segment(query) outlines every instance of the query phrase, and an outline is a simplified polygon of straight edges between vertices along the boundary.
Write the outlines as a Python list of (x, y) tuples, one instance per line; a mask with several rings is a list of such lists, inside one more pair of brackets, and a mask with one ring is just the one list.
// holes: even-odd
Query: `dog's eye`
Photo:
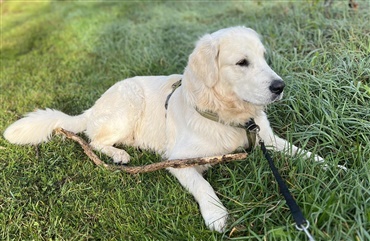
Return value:
[(249, 62), (247, 59), (244, 59), (240, 60), (240, 61), (235, 64), (237, 65), (247, 67), (248, 67), (250, 63)]

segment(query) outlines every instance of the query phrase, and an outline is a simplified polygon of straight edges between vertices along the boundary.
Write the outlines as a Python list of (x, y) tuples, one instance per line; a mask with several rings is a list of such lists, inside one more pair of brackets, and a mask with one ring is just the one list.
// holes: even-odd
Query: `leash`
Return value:
[(306, 220), (301, 210), (291, 194), (285, 182), (278, 171), (278, 170), (274, 164), (274, 162), (266, 148), (264, 142), (259, 135), (260, 127), (254, 122), (253, 118), (244, 125), (244, 129), (248, 132), (254, 133), (259, 141), (260, 146), (263, 153), (269, 164), (271, 170), (278, 184), (281, 193), (285, 199), (291, 213), (296, 224), (295, 226), (297, 230), (302, 231), (307, 235), (309, 241), (315, 241), (315, 240), (308, 230), (310, 224), (308, 220)]

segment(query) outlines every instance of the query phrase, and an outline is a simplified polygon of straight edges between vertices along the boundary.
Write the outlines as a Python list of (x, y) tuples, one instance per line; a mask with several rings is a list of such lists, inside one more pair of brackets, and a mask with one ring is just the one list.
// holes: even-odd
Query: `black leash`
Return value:
[(300, 231), (304, 231), (310, 241), (314, 241), (314, 239), (311, 235), (308, 230), (309, 226), (309, 222), (305, 218), (300, 208), (297, 204), (290, 192), (285, 182), (279, 173), (278, 170), (274, 164), (274, 162), (266, 148), (263, 140), (259, 136), (259, 126), (255, 123), (253, 119), (252, 119), (244, 125), (247, 132), (254, 132), (259, 140), (259, 142), (262, 151), (269, 164), (271, 170), (277, 182), (280, 189), (281, 194), (283, 195), (290, 210), (294, 220), (296, 224), (296, 228)]
[(300, 226), (308, 222), (306, 220), (303, 215), (303, 214), (294, 199), (285, 183), (277, 169), (272, 159), (267, 150), (263, 141), (258, 142), (261, 146), (262, 151), (265, 157), (268, 161), (269, 165), (276, 180), (279, 186), (281, 194), (283, 195), (290, 210), (292, 214), (294, 220), (297, 225)]

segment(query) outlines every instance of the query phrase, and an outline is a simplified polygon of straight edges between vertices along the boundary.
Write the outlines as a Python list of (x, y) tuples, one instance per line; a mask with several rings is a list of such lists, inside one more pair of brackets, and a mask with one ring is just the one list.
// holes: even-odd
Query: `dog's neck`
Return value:
[(185, 73), (182, 83), (183, 87), (182, 90), (186, 101), (200, 113), (208, 116), (214, 119), (218, 118), (218, 121), (227, 124), (243, 124), (251, 119), (255, 118), (264, 110), (264, 106), (257, 106), (239, 99), (233, 92), (230, 91), (226, 92), (227, 88), (218, 84), (210, 88), (200, 83), (195, 84), (193, 81), (197, 81), (201, 82), (201, 80), (196, 80), (193, 78), (189, 81), (188, 77)]

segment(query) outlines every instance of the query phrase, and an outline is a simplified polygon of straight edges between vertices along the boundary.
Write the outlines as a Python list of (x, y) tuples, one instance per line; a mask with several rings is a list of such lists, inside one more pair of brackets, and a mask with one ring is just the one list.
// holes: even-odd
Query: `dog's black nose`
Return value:
[(285, 85), (284, 81), (283, 81), (280, 79), (276, 80), (273, 80), (269, 88), (271, 92), (278, 95), (282, 93), (284, 89)]

